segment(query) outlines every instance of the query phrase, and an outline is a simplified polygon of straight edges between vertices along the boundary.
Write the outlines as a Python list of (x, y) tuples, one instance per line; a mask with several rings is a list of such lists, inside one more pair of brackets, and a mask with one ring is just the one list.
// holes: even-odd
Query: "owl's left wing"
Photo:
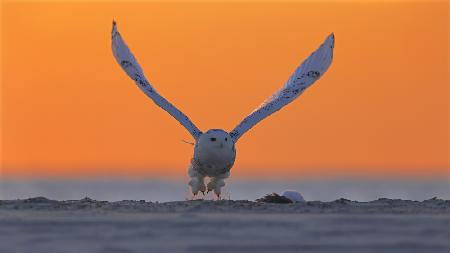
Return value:
[(235, 142), (246, 132), (256, 124), (296, 99), (304, 90), (310, 86), (324, 74), (329, 67), (333, 59), (334, 35), (330, 34), (326, 39), (323, 44), (304, 61), (296, 70), (281, 89), (275, 93), (270, 97), (230, 132), (230, 135)]
[(154, 103), (166, 111), (188, 130), (196, 141), (202, 133), (191, 121), (187, 116), (158, 93), (146, 78), (139, 64), (125, 43), (117, 29), (116, 22), (113, 22), (112, 33), (112, 50), (115, 58), (118, 63), (131, 79), (133, 79), (137, 85), (148, 97), (152, 99)]

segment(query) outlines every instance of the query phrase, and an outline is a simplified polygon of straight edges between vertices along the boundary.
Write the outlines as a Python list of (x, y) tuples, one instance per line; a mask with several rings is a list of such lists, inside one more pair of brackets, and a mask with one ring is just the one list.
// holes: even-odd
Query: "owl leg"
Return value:
[(207, 185), (207, 191), (214, 191), (214, 192), (220, 200), (221, 188), (226, 185), (224, 180), (229, 177), (229, 173), (226, 173), (215, 177), (212, 177), (210, 182)]
[(191, 190), (195, 197), (198, 193), (200, 190), (203, 194), (204, 196), (206, 189), (204, 178), (205, 176), (201, 174), (196, 170), (192, 167), (190, 167), (189, 170), (189, 175), (191, 178), (191, 179), (188, 184), (191, 188)]
[(198, 194), (199, 191), (203, 193), (204, 194), (206, 187), (204, 181), (204, 177), (202, 176), (198, 176), (196, 177), (192, 177), (188, 184), (191, 186), (192, 194), (193, 192), (194, 196)]

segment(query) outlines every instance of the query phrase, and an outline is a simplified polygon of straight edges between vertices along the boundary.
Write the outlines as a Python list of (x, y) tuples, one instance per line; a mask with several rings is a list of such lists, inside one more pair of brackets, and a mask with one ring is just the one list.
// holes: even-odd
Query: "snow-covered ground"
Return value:
[(420, 202), (388, 199), (381, 199), (369, 202), (358, 202), (341, 199), (330, 202), (313, 201), (304, 203), (288, 204), (261, 203), (250, 201), (181, 201), (160, 203), (141, 201), (127, 201), (111, 202), (88, 199), (68, 201), (56, 201), (43, 198), (35, 198), (23, 200), (0, 201), (0, 252), (152, 252), (450, 252), (450, 200), (432, 199)]

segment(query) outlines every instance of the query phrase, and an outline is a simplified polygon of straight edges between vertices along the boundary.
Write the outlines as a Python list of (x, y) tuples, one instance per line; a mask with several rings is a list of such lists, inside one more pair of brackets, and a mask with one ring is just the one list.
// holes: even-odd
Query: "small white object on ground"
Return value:
[(302, 195), (297, 191), (289, 190), (287, 190), (283, 192), (282, 195), (283, 196), (289, 199), (294, 202), (305, 202), (305, 201)]

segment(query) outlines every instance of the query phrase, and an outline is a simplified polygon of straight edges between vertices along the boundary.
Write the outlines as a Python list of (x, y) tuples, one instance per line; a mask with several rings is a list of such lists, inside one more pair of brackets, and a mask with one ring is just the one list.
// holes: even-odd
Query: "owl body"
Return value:
[[(194, 149), (194, 153), (189, 170), (189, 175), (191, 178), (190, 185), (195, 196), (198, 192), (213, 191), (218, 195), (220, 195), (220, 188), (225, 185), (224, 179), (229, 177), (231, 169), (234, 163), (236, 156), (235, 144), (229, 134), (223, 130), (219, 129), (211, 129), (201, 135), (195, 144)], [(210, 181), (206, 186), (204, 181), (205, 177), (209, 177)]]
[(229, 172), (234, 163), (236, 157), (235, 146), (233, 141), (229, 135), (225, 131), (217, 129), (212, 129), (203, 134), (195, 144), (193, 158), (195, 167), (198, 167), (205, 176), (212, 177), (220, 175)]

